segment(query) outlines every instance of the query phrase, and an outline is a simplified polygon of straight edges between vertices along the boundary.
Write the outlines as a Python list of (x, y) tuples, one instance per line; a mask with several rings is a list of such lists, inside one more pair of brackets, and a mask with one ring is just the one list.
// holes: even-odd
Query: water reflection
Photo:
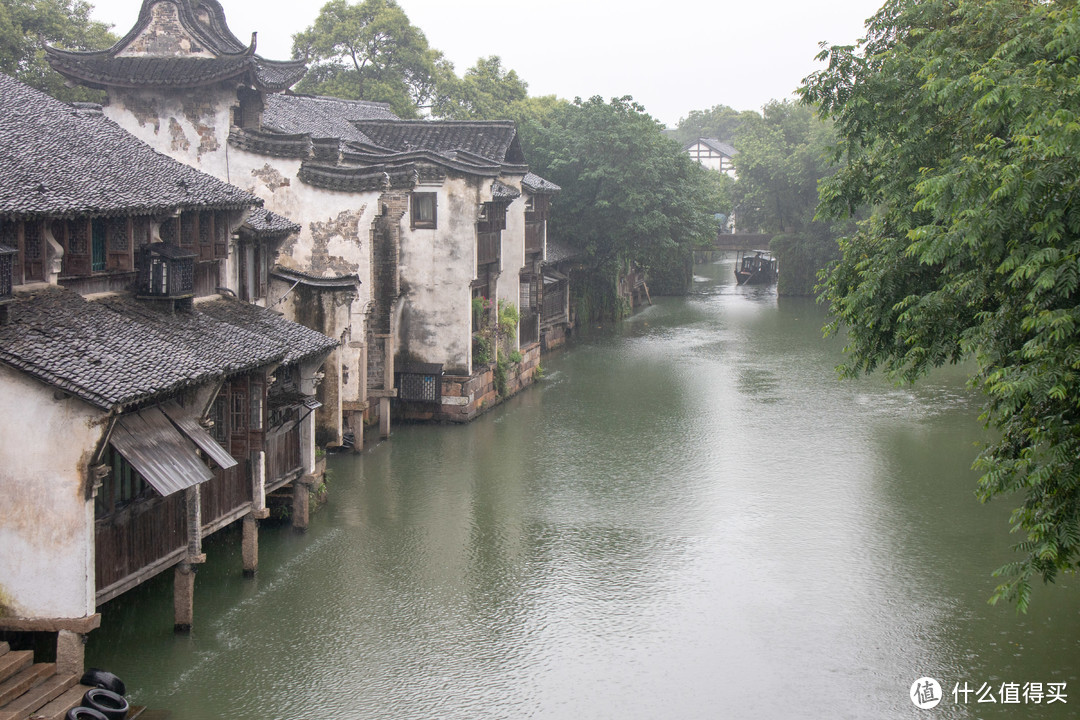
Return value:
[[(757, 718), (922, 717), (906, 696), (915, 677), (935, 675), (950, 691), (954, 682), (1069, 681), (1079, 695), (1080, 622), (1071, 588), (1038, 594), (1032, 618), (1017, 619), (1010, 609), (985, 605), (994, 584), (988, 571), (1008, 558), (1007, 506), (980, 507), (973, 499), (972, 444), (983, 435), (960, 368), (941, 373), (915, 389), (897, 389), (881, 379), (841, 383), (834, 373), (840, 343), (821, 339), (822, 310), (809, 301), (777, 297), (770, 289), (734, 287), (729, 262), (700, 267), (693, 297), (661, 300), (618, 326), (591, 330), (568, 350), (545, 360), (546, 381), (467, 427), (397, 427), (393, 439), (355, 457), (334, 457), (331, 499), (302, 537), (285, 530), (263, 531), (259, 579), (240, 579), (237, 538), (210, 545), (211, 562), (197, 575), (195, 632), (190, 639), (171, 636), (170, 589), (166, 578), (106, 606), (103, 627), (92, 636), (90, 661), (121, 673), (139, 701), (174, 710), (176, 718), (713, 718), (734, 715)], [(957, 705), (948, 698), (935, 717), (1070, 717), (1069, 707)]]

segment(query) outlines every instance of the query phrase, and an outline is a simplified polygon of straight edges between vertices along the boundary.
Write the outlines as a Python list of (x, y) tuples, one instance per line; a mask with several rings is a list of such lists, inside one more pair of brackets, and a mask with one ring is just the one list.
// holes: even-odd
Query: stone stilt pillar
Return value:
[(84, 671), (85, 659), (85, 635), (67, 630), (59, 630), (56, 647), (56, 672), (60, 675), (82, 675)]
[(390, 434), (390, 397), (383, 397), (379, 399), (379, 413), (380, 437), (384, 439), (389, 438)]
[(193, 600), (195, 580), (195, 566), (185, 562), (176, 566), (174, 573), (174, 630), (179, 633), (190, 633), (193, 623)]
[(258, 523), (253, 513), (243, 517), (242, 526), (242, 552), (243, 574), (247, 577), (252, 577), (256, 574), (258, 567)]
[(350, 413), (350, 425), (352, 429), (354, 437), (353, 452), (359, 453), (363, 451), (364, 447), (364, 411), (354, 411)]
[(307, 530), (309, 522), (311, 484), (303, 479), (294, 481), (293, 487), (292, 525), (295, 530), (303, 532)]

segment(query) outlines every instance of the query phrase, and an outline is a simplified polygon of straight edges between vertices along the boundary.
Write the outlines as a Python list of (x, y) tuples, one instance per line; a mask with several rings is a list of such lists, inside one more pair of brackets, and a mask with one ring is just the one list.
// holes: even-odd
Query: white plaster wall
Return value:
[(231, 120), (231, 109), (237, 102), (235, 90), (200, 88), (190, 92), (180, 91), (171, 95), (110, 90), (108, 102), (103, 109), (106, 116), (163, 154), (229, 182), (231, 149), (227, 143)]
[[(512, 303), (520, 310), (520, 273), (525, 267), (525, 197), (519, 197), (510, 204), (507, 210), (506, 228), (502, 234), (502, 274), (498, 287), (498, 298), (505, 303)], [(519, 336), (514, 338), (514, 347), (520, 347)]]
[(23, 618), (82, 618), (94, 613), (94, 503), (85, 499), (86, 466), (103, 431), (105, 414), (74, 398), (56, 400), (52, 389), (5, 365), (0, 365), (0, 458), (0, 540), (0, 612)]
[(481, 202), (490, 201), (490, 181), (477, 178), (448, 177), (441, 186), (417, 187), (418, 192), (437, 192), (437, 229), (410, 229), (411, 219), (407, 212), (403, 219), (400, 258), (400, 277), (405, 300), (398, 326), (397, 349), (400, 356), (413, 358), (422, 362), (441, 363), (449, 370), (468, 371), (471, 366), (471, 283), (476, 273), (476, 220)]

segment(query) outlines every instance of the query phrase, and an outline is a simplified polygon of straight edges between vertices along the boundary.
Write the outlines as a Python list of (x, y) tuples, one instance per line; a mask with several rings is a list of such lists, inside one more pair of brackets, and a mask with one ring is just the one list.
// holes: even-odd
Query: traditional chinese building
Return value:
[(83, 635), (98, 625), (97, 606), (162, 572), (174, 570), (178, 628), (192, 623), (193, 571), (203, 559), (201, 540), (233, 522), (243, 522), (244, 570), (257, 568), (257, 520), (266, 516), (266, 493), (292, 483), (300, 508), (315, 474), (313, 394), (322, 363), (337, 342), (253, 303), (267, 304), (258, 291), (268, 266), (247, 258), (271, 256), (275, 244), (297, 229), (281, 218), (258, 209), (259, 198), (161, 154), (127, 133), (92, 106), (68, 106), (0, 74), (0, 156), (5, 158), (0, 185), (0, 455), (5, 461), (0, 469), (0, 636), (55, 635), (58, 670), (81, 672)]
[(401, 121), (383, 104), (287, 94), (306, 69), (298, 62), (272, 62), (257, 55), (254, 41), (245, 46), (228, 29), (221, 6), (214, 0), (145, 0), (135, 26), (111, 49), (99, 52), (48, 51), (53, 67), (73, 81), (107, 91), (106, 116), (171, 157), (239, 186), (262, 199), (266, 207), (301, 224), (299, 235), (285, 244), (269, 273), (269, 302), (295, 320), (340, 341), (320, 387), (320, 440), (336, 444), (349, 429), (362, 444), (362, 425), (377, 422), (388, 435), (392, 400), (403, 417), (469, 420), (495, 400), (490, 379), (492, 358), (473, 358), (474, 298), (487, 299), (492, 319), (500, 302), (517, 307), (522, 321), (507, 348), (523, 357), (513, 370), (517, 385), (529, 383), (538, 360), (543, 284), (541, 277), (548, 207), (558, 188), (529, 172), (513, 123)]

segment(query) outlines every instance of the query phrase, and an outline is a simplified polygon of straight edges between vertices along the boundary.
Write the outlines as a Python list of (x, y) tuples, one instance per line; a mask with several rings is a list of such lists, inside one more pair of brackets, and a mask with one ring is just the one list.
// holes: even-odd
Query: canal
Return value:
[[(1080, 610), (1075, 577), (1036, 591), (1029, 616), (986, 604), (996, 582), (988, 573), (1009, 559), (1008, 502), (980, 505), (974, 497), (976, 443), (984, 436), (962, 368), (947, 368), (916, 388), (898, 388), (879, 378), (840, 382), (834, 372), (842, 344), (819, 336), (824, 313), (812, 302), (734, 286), (730, 261), (696, 267), (695, 293), (686, 298), (662, 298), (620, 325), (588, 328), (566, 349), (544, 360), (545, 380), (468, 426), (397, 426), (391, 439), (355, 456), (331, 456), (330, 498), (302, 536), (283, 526), (261, 531), (259, 575), (243, 579), (236, 534), (207, 544), (209, 561), (197, 575), (195, 627), (190, 637), (172, 635), (171, 572), (102, 607), (103, 626), (91, 635), (86, 660), (126, 679), (134, 702), (172, 710), (174, 720), (283, 718), (291, 720), (541, 718), (698, 719), (1075, 717), (1080, 700)], [(1002, 685), (1066, 683), (1067, 703), (1002, 703)], [(935, 710), (918, 710), (908, 697), (912, 682), (926, 675), (940, 680), (945, 698)]]

